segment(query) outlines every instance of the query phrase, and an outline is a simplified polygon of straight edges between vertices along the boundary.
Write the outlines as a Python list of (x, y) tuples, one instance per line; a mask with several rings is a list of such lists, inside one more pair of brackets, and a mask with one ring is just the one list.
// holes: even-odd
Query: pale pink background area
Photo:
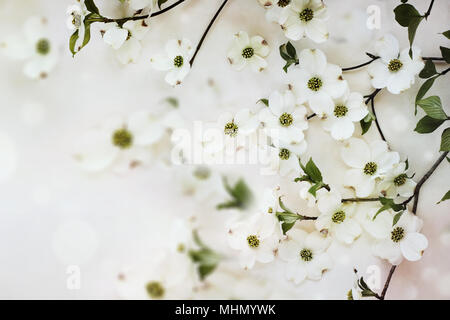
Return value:
[[(168, 96), (175, 96), (181, 101), (180, 112), (190, 120), (214, 121), (222, 111), (246, 107), (283, 85), (283, 81), (278, 46), (287, 41), (279, 28), (264, 19), (264, 11), (255, 0), (231, 0), (208, 36), (191, 73), (181, 88), (173, 89), (164, 83), (162, 74), (149, 69), (148, 56), (161, 51), (167, 39), (183, 36), (197, 42), (221, 0), (189, 0), (171, 13), (156, 18), (145, 40), (141, 62), (125, 67), (116, 62), (110, 49), (95, 30), (90, 44), (73, 60), (67, 48), (69, 32), (66, 28), (65, 10), (72, 0), (0, 0), (0, 37), (17, 31), (29, 15), (42, 15), (48, 18), (62, 57), (56, 69), (45, 81), (37, 82), (25, 78), (21, 71), (21, 64), (0, 56), (0, 132), (14, 144), (16, 168), (0, 185), (0, 298), (57, 298), (62, 299), (95, 298), (116, 298), (114, 284), (117, 273), (122, 266), (152, 253), (152, 249), (167, 239), (166, 231), (174, 216), (206, 209), (203, 205), (175, 193), (173, 174), (158, 167), (121, 176), (108, 173), (90, 175), (80, 171), (73, 161), (74, 146), (80, 133), (112, 115), (128, 113), (157, 103)], [(424, 220), (423, 233), (429, 238), (429, 247), (420, 263), (402, 263), (394, 275), (387, 299), (450, 299), (450, 201), (435, 205), (449, 187), (450, 173), (449, 163), (444, 162), (422, 189), (418, 213)], [(364, 51), (370, 51), (374, 39), (386, 32), (393, 32), (407, 47), (407, 31), (395, 22), (392, 10), (401, 1), (359, 0), (326, 0), (331, 17), (329, 23), (330, 41), (318, 46), (306, 40), (297, 43), (296, 48), (318, 47), (326, 52), (330, 61), (345, 67), (367, 61)], [(417, 177), (421, 177), (438, 156), (441, 128), (428, 135), (420, 135), (413, 132), (417, 119), (413, 113), (413, 103), (420, 81), (406, 93), (398, 96), (383, 93), (376, 99), (377, 113), (390, 146), (408, 160)], [(362, 273), (370, 265), (380, 265), (383, 281), (390, 266), (371, 256), (367, 239), (362, 238), (350, 247), (335, 245), (330, 249), (337, 265), (318, 282), (308, 282), (297, 288), (282, 281), (281, 268), (277, 263), (267, 268), (256, 268), (254, 272), (293, 292), (296, 298), (343, 299), (353, 282), (352, 267), (357, 266)], [(272, 47), (268, 70), (256, 75), (249, 70), (237, 73), (228, 66), (226, 56), (233, 34), (241, 30), (264, 36)], [(339, 183), (336, 172), (346, 169), (339, 159), (337, 144), (313, 121), (307, 136), (309, 146), (308, 155), (312, 155), (330, 183)], [(415, 41), (426, 56), (438, 56), (440, 45), (449, 46), (449, 41), (439, 33), (448, 29), (450, 1), (437, 0), (429, 20), (420, 24)], [(222, 232), (226, 214), (214, 216), (218, 222), (203, 232), (206, 241), (220, 250), (228, 250)], [(277, 179), (258, 176), (259, 171), (237, 166), (231, 170), (236, 175), (243, 175), (257, 193)], [(367, 74), (363, 71), (346, 74), (352, 89), (366, 94), (372, 91)], [(69, 291), (66, 286), (66, 267), (73, 264), (81, 266), (82, 289)], [(446, 112), (450, 113), (449, 76), (438, 80), (429, 94), (439, 94)], [(370, 31), (365, 27), (368, 5), (378, 5), (381, 11), (381, 30)], [(410, 1), (422, 12), (426, 11), (429, 1)], [(112, 0), (97, 0), (99, 7)], [(377, 139), (377, 132), (373, 129), (369, 135)], [(207, 86), (210, 79), (214, 80), (214, 87)]]

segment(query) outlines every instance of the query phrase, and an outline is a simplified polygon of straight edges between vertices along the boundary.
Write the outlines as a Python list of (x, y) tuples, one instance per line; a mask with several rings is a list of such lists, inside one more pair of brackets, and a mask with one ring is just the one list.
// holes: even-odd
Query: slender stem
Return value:
[(354, 70), (365, 66), (370, 64), (374, 61), (380, 58), (381, 57), (371, 55), (371, 54), (366, 53), (372, 58), (370, 61), (351, 67), (345, 68), (342, 69), (343, 72)]
[(301, 218), (301, 220), (317, 220), (317, 217), (313, 217), (307, 216), (299, 215)]
[(393, 265), (390, 270), (387, 278), (383, 289), (381, 295), (379, 297), (380, 300), (384, 300), (387, 291), (391, 280), (394, 272), (396, 268), (397, 267)]
[(229, 0), (224, 0), (224, 1), (217, 11), (207, 27), (199, 42), (197, 47), (195, 51), (193, 56), (190, 61), (190, 65), (192, 66), (199, 51), (207, 35), (214, 23), (217, 18), (224, 7), (228, 1)]
[(106, 23), (115, 22), (121, 24), (125, 23), (127, 21), (133, 21), (144, 20), (150, 17), (154, 17), (162, 14), (174, 8), (185, 1), (187, 0), (178, 0), (178, 1), (169, 6), (150, 15), (145, 15), (129, 17), (116, 19), (105, 18), (101, 21)]
[(422, 57), (423, 60), (439, 61), (444, 61), (445, 59), (441, 57)]
[(427, 11), (424, 15), (425, 19), (427, 19), (430, 14), (435, 0), (431, 0), (431, 2)]
[(374, 100), (376, 96), (381, 90), (382, 89), (376, 89), (373, 93), (367, 96), (364, 97), (367, 98), (365, 102), (366, 106), (370, 101), (371, 105), (371, 109), (373, 114), (375, 118), (375, 122), (378, 130), (383, 141), (386, 141), (385, 137), (383, 133), (380, 125), (378, 121), (378, 117), (376, 115)]
[(379, 198), (345, 198), (341, 200), (342, 203), (349, 202), (370, 202), (379, 201)]
[(447, 68), (447, 69), (441, 72), (440, 75), (444, 75), (450, 71), (450, 68)]
[(422, 178), (417, 184), (415, 188), (413, 198), (414, 196), (414, 200), (412, 212), (416, 215), (418, 203), (420, 190), (423, 185), (431, 176), (443, 160), (445, 159), (449, 152), (448, 151), (441, 154), (441, 155), (433, 165), (426, 173)]

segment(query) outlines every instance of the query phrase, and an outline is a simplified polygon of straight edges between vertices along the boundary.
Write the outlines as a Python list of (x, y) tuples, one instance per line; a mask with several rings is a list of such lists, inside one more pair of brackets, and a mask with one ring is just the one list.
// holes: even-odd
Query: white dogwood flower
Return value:
[(350, 93), (349, 95), (339, 99), (336, 99), (334, 109), (332, 113), (328, 114), (323, 123), (324, 129), (330, 132), (332, 137), (336, 140), (344, 140), (349, 138), (353, 135), (355, 127), (354, 122), (358, 122), (365, 117), (368, 113), (367, 107), (364, 103), (362, 94), (356, 93)]
[(0, 51), (10, 58), (16, 60), (22, 60), (26, 61), (23, 70), (24, 74), (31, 79), (45, 78), (53, 70), (57, 63), (59, 56), (55, 43), (50, 39), (50, 35), (46, 19), (41, 17), (30, 17), (25, 23), (22, 35), (13, 35), (0, 42)]
[(394, 94), (398, 94), (408, 89), (415, 82), (415, 78), (424, 67), (424, 63), (422, 59), (420, 49), (416, 47), (412, 47), (412, 60), (409, 54), (409, 48), (406, 48), (400, 52), (398, 40), (390, 34), (387, 34), (375, 43), (375, 51), (381, 58), (371, 63), (368, 68), (368, 72), (371, 78), (372, 86), (379, 89), (386, 87), (388, 91)]
[[(291, 0), (271, 0), (272, 4), (271, 5), (266, 5), (265, 8), (267, 9), (266, 14), (266, 20), (270, 21), (271, 22), (275, 22), (281, 25), (284, 22), (288, 15), (290, 8), (290, 6)], [(266, 2), (266, 4), (270, 3)]]
[(261, 163), (265, 166), (264, 174), (278, 174), (282, 176), (294, 175), (297, 176), (301, 170), (299, 162), (299, 156), (305, 152), (307, 147), (307, 142), (304, 140), (298, 143), (287, 143), (280, 141), (274, 142), (274, 146), (264, 146), (260, 148)]
[(331, 191), (321, 195), (317, 202), (318, 208), (321, 213), (315, 222), (316, 229), (322, 232), (326, 231), (333, 237), (346, 244), (350, 244), (361, 235), (362, 230), (359, 224), (355, 218), (356, 210), (356, 205), (353, 203), (341, 203), (342, 198), (339, 193), (335, 191)]
[(186, 254), (175, 254), (152, 255), (152, 259), (130, 267), (125, 268), (118, 275), (116, 283), (116, 290), (120, 298), (125, 299), (142, 300), (148, 299), (155, 300), (178, 299), (187, 299), (191, 298), (194, 286), (195, 272), (193, 265)]
[(180, 41), (175, 39), (169, 40), (165, 47), (166, 54), (164, 55), (160, 54), (155, 56), (150, 59), (152, 67), (161, 71), (168, 71), (165, 80), (168, 83), (173, 86), (180, 85), (184, 79), (188, 74), (190, 70), (190, 60), (194, 52), (194, 49), (189, 39), (184, 38)]
[(309, 234), (301, 229), (292, 229), (287, 232), (287, 239), (280, 242), (279, 251), (280, 258), (288, 262), (287, 263), (285, 273), (286, 278), (297, 285), (301, 283), (306, 279), (316, 280), (320, 280), (323, 273), (332, 267), (332, 259), (326, 251), (331, 242), (330, 238), (321, 234), (320, 232), (315, 231)]
[(390, 198), (393, 198), (398, 196), (405, 197), (409, 197), (413, 195), (416, 185), (416, 183), (407, 175), (406, 171), (407, 171), (405, 162), (401, 162), (394, 165), (392, 169), (385, 175), (384, 179), (380, 182), (379, 187), (380, 193)]
[(274, 215), (263, 213), (257, 213), (244, 220), (232, 222), (227, 229), (228, 237), (228, 242), (231, 248), (240, 251), (240, 265), (247, 270), (253, 268), (255, 262), (268, 263), (274, 260), (275, 252), (280, 236), (280, 226), (277, 219)]
[(288, 143), (301, 143), (304, 139), (303, 131), (308, 128), (308, 123), (306, 119), (306, 108), (303, 106), (296, 103), (293, 93), (289, 89), (282, 94), (277, 91), (273, 92), (268, 99), (269, 103), (269, 107), (265, 108), (260, 111), (260, 120), (264, 123), (266, 133), (275, 140), (282, 141)]
[(260, 36), (254, 36), (250, 38), (246, 32), (241, 31), (234, 35), (234, 40), (233, 45), (227, 55), (228, 61), (234, 69), (240, 71), (248, 65), (250, 65), (253, 71), (258, 72), (263, 71), (267, 67), (267, 63), (264, 58), (268, 56), (270, 49), (267, 42)]
[(333, 99), (338, 99), (348, 93), (348, 83), (342, 76), (342, 69), (336, 65), (327, 63), (327, 59), (324, 53), (318, 49), (303, 49), (299, 55), (299, 65), (291, 68), (288, 73), (288, 85), (293, 88), (299, 104), (307, 102), (311, 110), (317, 115), (322, 118), (329, 114), (333, 113), (335, 106)]
[(389, 151), (386, 141), (376, 140), (368, 144), (364, 140), (356, 138), (350, 138), (344, 145), (341, 150), (341, 156), (343, 160), (351, 168), (345, 173), (344, 185), (354, 188), (358, 197), (366, 197), (372, 194), (375, 188), (376, 182), (381, 179), (392, 169), (394, 165), (398, 163), (400, 158), (398, 153)]
[(164, 123), (164, 116), (155, 114), (146, 110), (132, 113), (128, 118), (114, 117), (107, 119), (100, 127), (89, 131), (84, 134), (81, 142), (82, 146), (76, 155), (76, 158), (83, 169), (93, 172), (104, 170), (112, 165), (115, 171), (122, 172), (140, 165), (149, 163), (152, 157), (152, 151), (151, 147), (157, 144), (163, 137), (167, 129)]
[[(281, 26), (286, 37), (292, 40), (298, 40), (307, 37), (317, 43), (323, 43), (328, 39), (329, 35), (326, 25), (326, 21), (328, 18), (327, 8), (322, 0), (291, 0), (289, 3), (289, 9), (281, 21)], [(283, 1), (284, 4), (287, 1)]]
[(122, 27), (115, 23), (107, 30), (105, 32), (102, 39), (115, 50), (116, 59), (123, 64), (136, 63), (142, 51), (142, 46), (140, 42), (148, 31), (149, 29), (148, 24), (143, 21), (130, 21), (125, 22)]
[(380, 241), (374, 245), (373, 251), (376, 256), (388, 260), (391, 264), (396, 265), (400, 264), (404, 258), (409, 261), (417, 261), (421, 259), (424, 251), (428, 246), (428, 240), (423, 234), (419, 233), (423, 223), (422, 220), (415, 215), (405, 210), (397, 223), (391, 229), (390, 233), (386, 239)]
[(234, 155), (237, 150), (246, 146), (249, 142), (250, 137), (257, 129), (260, 123), (257, 114), (253, 113), (253, 111), (247, 108), (239, 110), (234, 116), (231, 112), (226, 112), (220, 115), (218, 121), (212, 129), (214, 131), (209, 134), (205, 134), (203, 142), (203, 147), (206, 152), (211, 155), (218, 154), (225, 151), (225, 155)]

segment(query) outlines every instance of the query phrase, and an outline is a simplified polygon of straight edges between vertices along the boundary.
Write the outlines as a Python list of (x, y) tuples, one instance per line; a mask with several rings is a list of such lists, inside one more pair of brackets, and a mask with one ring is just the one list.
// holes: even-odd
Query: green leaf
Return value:
[(417, 114), (417, 102), (421, 100), (429, 90), (432, 86), (434, 82), (440, 75), (433, 76), (435, 77), (430, 78), (423, 83), (418, 92), (416, 96), (415, 103), (415, 114)]
[(85, 0), (85, 4), (86, 8), (89, 12), (99, 14), (99, 10), (95, 3), (94, 4), (94, 0)]
[(401, 204), (396, 204), (393, 199), (381, 197), (380, 196), (379, 200), (382, 205), (382, 207), (378, 210), (376, 214), (374, 215), (373, 220), (375, 220), (378, 215), (383, 211), (391, 209), (397, 212), (404, 210), (405, 210), (405, 205)]
[(424, 67), (421, 72), (420, 71), (419, 77), (425, 79), (437, 74), (436, 68), (434, 62), (431, 60), (427, 60)]
[(450, 63), (450, 48), (443, 47), (441, 46), (440, 48), (442, 56), (447, 63)]
[(196, 264), (198, 264), (198, 268), (197, 270), (199, 274), (201, 281), (208, 275), (214, 271), (221, 260), (222, 256), (216, 253), (205, 245), (201, 240), (196, 230), (193, 230), (193, 236), (194, 241), (200, 248), (197, 250), (192, 250), (194, 249), (189, 250), (188, 254), (192, 261)]
[(367, 133), (371, 126), (373, 120), (375, 120), (375, 116), (369, 111), (369, 112), (361, 121), (360, 119), (360, 123), (362, 131), (362, 134), (363, 136), (366, 132)]
[(421, 22), (423, 18), (424, 17), (416, 17), (412, 19), (411, 19), (410, 23), (408, 27), (408, 35), (410, 46), (409, 55), (412, 60), (413, 57), (412, 50), (411, 46), (412, 47), (417, 29)]
[(173, 97), (169, 97), (165, 99), (167, 103), (169, 103), (172, 107), (177, 108), (179, 107), (179, 102), (177, 98)]
[(263, 98), (257, 101), (259, 102), (256, 103), (260, 102), (264, 104), (264, 105), (268, 107), (269, 106), (269, 102), (268, 99)]
[(77, 49), (75, 47), (77, 41), (79, 37), (79, 32), (77, 29), (71, 36), (69, 42), (69, 47), (70, 51), (72, 54), (72, 56), (75, 56), (76, 52), (77, 54)]
[(301, 216), (297, 214), (290, 212), (278, 212), (277, 211), (276, 216), (281, 223), (282, 223), (281, 227), (284, 235), (288, 231), (295, 225), (296, 221), (301, 219)]
[(305, 173), (310, 177), (313, 182), (318, 183), (322, 182), (323, 180), (322, 175), (320, 171), (315, 164), (312, 159), (311, 157), (310, 160), (308, 162), (305, 167)]
[(443, 35), (448, 39), (450, 39), (450, 30), (446, 30), (448, 31), (443, 32)]
[(221, 209), (236, 208), (242, 210), (248, 208), (253, 200), (253, 196), (251, 191), (243, 179), (239, 179), (237, 183), (232, 187), (228, 183), (227, 179), (224, 176), (223, 183), (226, 190), (232, 198), (232, 200), (227, 201), (223, 203), (217, 205), (217, 209)]
[(438, 204), (442, 202), (450, 199), (450, 190), (448, 191), (447, 192), (437, 204)]
[(441, 151), (450, 151), (450, 128), (446, 128), (443, 132), (441, 138), (440, 152)]
[(404, 27), (408, 27), (413, 19), (421, 16), (417, 10), (416, 11), (415, 7), (409, 4), (401, 4), (394, 9), (395, 16), (395, 20), (402, 26)]
[(421, 134), (430, 133), (436, 130), (445, 120), (441, 120), (432, 118), (428, 116), (425, 116), (418, 122), (415, 129), (413, 130)]
[(308, 191), (309, 193), (315, 197), (316, 197), (316, 192), (320, 189), (324, 187), (326, 185), (322, 182), (318, 182), (320, 183), (317, 183), (311, 186), (309, 190)]
[(427, 115), (434, 119), (446, 120), (447, 119), (447, 115), (446, 114), (443, 110), (441, 101), (440, 97), (436, 96), (430, 96), (425, 99), (421, 100), (420, 100), (416, 103), (424, 110)]
[(158, 0), (158, 5), (159, 9), (161, 9), (161, 5), (167, 2), (169, 0)]
[(403, 211), (402, 211), (398, 213), (394, 216), (393, 221), (393, 226), (395, 226), (401, 217), (403, 213)]
[(293, 64), (297, 64), (299, 63), (295, 47), (289, 42), (287, 42), (287, 43), (280, 46), (279, 49), (280, 55), (282, 59), (286, 61), (286, 65), (282, 68), (287, 74), (287, 69)]

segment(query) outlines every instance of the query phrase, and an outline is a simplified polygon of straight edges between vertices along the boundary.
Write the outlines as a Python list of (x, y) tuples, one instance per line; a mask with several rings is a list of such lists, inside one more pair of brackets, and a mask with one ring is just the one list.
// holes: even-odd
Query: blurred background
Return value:
[[(266, 21), (263, 9), (256, 0), (230, 0), (206, 39), (193, 68), (181, 87), (175, 89), (164, 83), (164, 73), (150, 69), (149, 57), (161, 51), (170, 38), (186, 37), (196, 44), (222, 0), (188, 0), (177, 8), (152, 20), (151, 28), (142, 43), (142, 55), (137, 63), (123, 66), (115, 58), (113, 50), (103, 42), (100, 33), (101, 25), (93, 25), (91, 42), (73, 59), (68, 49), (69, 31), (66, 26), (66, 9), (74, 0), (0, 0), (0, 41), (21, 32), (27, 19), (35, 15), (47, 18), (52, 42), (59, 55), (56, 66), (44, 79), (30, 80), (23, 72), (24, 63), (0, 54), (0, 285), (0, 299), (113, 299), (122, 297), (116, 286), (121, 273), (127, 266), (142, 265), (144, 260), (152, 259), (163, 244), (170, 240), (172, 227), (176, 219), (194, 220), (203, 240), (218, 252), (232, 254), (225, 240), (225, 223), (232, 213), (215, 211), (215, 205), (226, 197), (219, 189), (217, 203), (190, 196), (183, 188), (185, 170), (157, 160), (150, 166), (122, 173), (107, 170), (97, 173), (83, 172), (76, 160), (83, 134), (112, 116), (127, 116), (136, 110), (157, 108), (167, 97), (175, 97), (179, 102), (178, 112), (187, 121), (215, 121), (222, 112), (248, 107), (283, 86), (283, 62), (278, 53), (278, 47), (287, 41), (279, 27)], [(423, 232), (431, 242), (422, 260), (416, 263), (403, 262), (394, 275), (387, 298), (410, 299), (450, 299), (450, 201), (435, 205), (447, 190), (450, 176), (449, 163), (443, 163), (422, 189), (418, 213), (424, 220)], [(354, 280), (352, 269), (357, 266), (362, 275), (369, 265), (380, 266), (383, 284), (389, 265), (372, 256), (366, 240), (361, 239), (349, 248), (335, 244), (330, 250), (336, 265), (319, 282), (309, 281), (297, 287), (285, 281), (278, 262), (243, 272), (234, 260), (226, 261), (218, 271), (253, 288), (263, 287), (268, 290), (241, 289), (241, 293), (228, 294), (242, 298), (344, 299)], [(297, 50), (314, 46), (325, 51), (330, 62), (346, 67), (368, 61), (365, 52), (371, 52), (374, 39), (387, 32), (395, 34), (404, 48), (408, 45), (407, 32), (394, 21), (393, 9), (401, 1), (359, 0), (326, 0), (331, 18), (328, 23), (331, 39), (322, 46), (303, 40), (295, 43)], [(437, 158), (442, 128), (427, 136), (412, 132), (420, 115), (414, 117), (413, 102), (421, 80), (408, 91), (398, 97), (385, 92), (377, 98), (377, 113), (391, 147), (407, 158), (417, 177), (421, 177)], [(236, 73), (227, 63), (226, 54), (232, 43), (232, 35), (241, 30), (264, 37), (272, 49), (267, 70), (257, 75), (249, 69)], [(330, 183), (339, 184), (343, 165), (338, 156), (338, 146), (320, 126), (313, 122), (307, 134), (308, 156), (312, 156)], [(449, 46), (448, 40), (439, 33), (448, 29), (450, 2), (437, 0), (429, 20), (420, 24), (415, 41), (425, 56), (440, 56), (439, 45)], [(276, 177), (261, 176), (256, 168), (247, 166), (220, 166), (216, 172), (235, 178), (243, 177), (255, 194), (279, 182)], [(367, 73), (362, 71), (345, 74), (352, 90), (367, 94), (372, 91)], [(450, 98), (448, 76), (437, 81), (429, 93), (439, 95), (448, 114)], [(367, 7), (371, 5), (379, 6), (381, 14), (380, 30), (367, 30)], [(81, 273), (81, 287), (73, 289), (67, 286), (74, 265)], [(97, 4), (105, 15), (116, 11), (112, 0), (97, 0)], [(429, 1), (410, 1), (422, 12), (426, 11)], [(377, 132), (371, 128), (368, 136), (377, 137)], [(202, 298), (216, 297), (205, 293)]]

